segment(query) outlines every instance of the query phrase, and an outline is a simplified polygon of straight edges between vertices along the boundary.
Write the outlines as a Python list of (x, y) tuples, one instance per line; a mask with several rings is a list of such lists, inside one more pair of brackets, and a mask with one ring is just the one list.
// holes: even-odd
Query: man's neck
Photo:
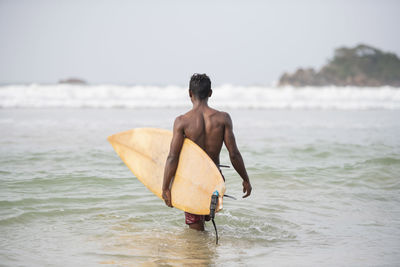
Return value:
[(208, 99), (203, 99), (205, 100), (194, 100), (193, 103), (193, 109), (201, 108), (205, 108), (208, 107)]

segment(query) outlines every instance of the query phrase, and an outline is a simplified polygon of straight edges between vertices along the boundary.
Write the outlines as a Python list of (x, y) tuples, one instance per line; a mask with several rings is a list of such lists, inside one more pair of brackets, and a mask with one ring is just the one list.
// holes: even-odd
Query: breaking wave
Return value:
[[(14, 85), (0, 86), (0, 108), (51, 108), (55, 107), (76, 108), (127, 108), (176, 107), (189, 107), (191, 104), (188, 98), (187, 88), (176, 86), (130, 86), (108, 85), (70, 85), (66, 84), (46, 85), (30, 84), (32, 85)], [(275, 87), (222, 85), (213, 88), (213, 95), (210, 99), (210, 103), (214, 106), (222, 108), (251, 108), (274, 109), (330, 109), (349, 110), (382, 109), (400, 109), (400, 88), (387, 87), (371, 88), (349, 87), (309, 87), (297, 88), (289, 87), (279, 88)]]

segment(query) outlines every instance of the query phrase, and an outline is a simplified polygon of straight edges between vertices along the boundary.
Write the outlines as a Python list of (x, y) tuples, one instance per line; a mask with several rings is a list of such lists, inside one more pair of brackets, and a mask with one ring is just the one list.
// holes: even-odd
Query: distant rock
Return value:
[(65, 84), (82, 85), (86, 85), (87, 83), (87, 82), (81, 79), (77, 78), (70, 78), (63, 80), (59, 80), (58, 84), (59, 83), (61, 84)]
[(279, 82), (279, 86), (289, 85), (298, 87), (303, 86), (324, 86), (328, 85), (343, 86), (367, 86), (372, 87), (388, 85), (398, 87), (400, 87), (400, 60), (395, 53), (386, 53), (378, 49), (365, 45), (361, 44), (353, 48), (342, 47), (335, 50), (334, 58), (330, 61), (318, 71), (311, 68), (305, 69), (300, 68), (293, 74), (284, 73), (280, 78)]

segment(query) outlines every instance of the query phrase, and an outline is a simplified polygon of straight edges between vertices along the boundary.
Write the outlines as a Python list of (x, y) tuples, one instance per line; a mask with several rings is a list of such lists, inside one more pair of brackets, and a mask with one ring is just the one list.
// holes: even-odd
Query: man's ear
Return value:
[(188, 92), (189, 90), (189, 95), (191, 99), (192, 97), (192, 92), (189, 88)]
[(211, 97), (213, 91), (212, 90), (211, 88), (208, 96), (209, 97)]

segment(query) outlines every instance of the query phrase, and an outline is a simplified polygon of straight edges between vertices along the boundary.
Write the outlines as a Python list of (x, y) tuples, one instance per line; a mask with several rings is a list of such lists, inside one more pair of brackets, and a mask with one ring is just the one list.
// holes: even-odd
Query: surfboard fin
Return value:
[(224, 194), (223, 197), (227, 197), (233, 199), (233, 200), (237, 200), (238, 199), (234, 197), (226, 194)]
[(226, 168), (230, 168), (230, 166), (226, 165), (218, 164), (218, 167)]

